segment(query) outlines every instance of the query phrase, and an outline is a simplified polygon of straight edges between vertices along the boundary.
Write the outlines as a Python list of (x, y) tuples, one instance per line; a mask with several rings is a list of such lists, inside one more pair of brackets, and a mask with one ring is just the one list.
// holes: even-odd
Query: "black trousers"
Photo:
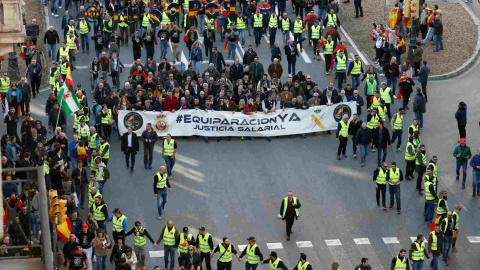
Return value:
[(39, 95), (39, 90), (41, 83), (41, 77), (39, 76), (33, 76), (31, 80), (31, 88), (34, 99), (38, 93)]
[(422, 40), (425, 39), (426, 36), (428, 31), (427, 26), (426, 24), (420, 24), (420, 26), (419, 26), (422, 38)]
[(411, 161), (406, 161), (406, 177), (409, 176), (412, 178), (414, 178), (413, 174), (415, 169), (415, 160)]
[(151, 144), (144, 144), (144, 164), (146, 165), (150, 165), (152, 164), (153, 156), (154, 145), (153, 143)]
[(220, 260), (217, 264), (217, 270), (231, 270), (232, 268), (232, 261), (228, 262), (220, 262)]
[(328, 72), (329, 72), (331, 66), (331, 62), (332, 56), (331, 54), (326, 54), (324, 55), (325, 59), (325, 71)]
[(123, 239), (124, 245), (125, 243), (125, 231), (121, 230), (123, 231), (119, 232), (113, 231), (112, 234), (114, 242), (114, 243), (118, 243), (117, 242), (119, 238)]
[(420, 62), (414, 62), (414, 76), (417, 77), (418, 75), (418, 71), (419, 71), (421, 67), (420, 66)]
[(147, 59), (149, 58), (153, 59), (155, 50), (154, 47), (155, 46), (145, 46), (147, 57), (146, 55)]
[(287, 60), (288, 66), (288, 74), (292, 74), (290, 75), (295, 76), (296, 72), (295, 74), (296, 58), (295, 56), (291, 56), (293, 57), (289, 60)]
[(201, 269), (203, 269), (202, 266), (204, 260), (205, 260), (206, 268), (207, 270), (211, 270), (211, 257), (210, 253), (206, 253), (202, 252), (200, 254), (200, 263)]
[(428, 102), (427, 91), (427, 82), (422, 82), (421, 84), (422, 92), (425, 97), (425, 101)]
[(339, 144), (337, 154), (338, 155), (342, 154), (345, 155), (346, 151), (346, 149), (348, 141), (348, 137), (345, 137), (339, 136)]
[(127, 150), (125, 152), (125, 159), (127, 167), (130, 167), (130, 170), (134, 170), (135, 163), (135, 159), (136, 153), (133, 149), (134, 148), (127, 148)]
[(354, 17), (358, 17), (359, 16), (359, 12), (360, 12), (360, 16), (363, 16), (363, 9), (361, 4), (361, 0), (356, 0), (354, 1), (356, 16)]
[(284, 220), (285, 218), (286, 225), (286, 229), (287, 237), (291, 237), (290, 236), (295, 219), (295, 215), (292, 215), (286, 214)]
[(422, 191), (422, 184), (423, 176), (427, 168), (418, 166), (416, 169), (417, 173), (418, 173), (417, 177), (416, 188), (417, 190)]
[(30, 105), (28, 100), (22, 100), (20, 103), (20, 104), (22, 115), (26, 115), (24, 114), (29, 111)]
[(75, 188), (79, 202), (79, 205), (83, 206), (86, 192), (86, 185), (76, 185)]
[(466, 138), (466, 124), (460, 124), (459, 122), (458, 126), (459, 134), (460, 134), (460, 138)]
[(386, 184), (377, 184), (376, 193), (376, 201), (377, 205), (380, 205), (380, 195), (381, 193), (382, 202), (382, 206), (385, 207), (386, 207), (386, 200), (385, 202), (386, 196)]

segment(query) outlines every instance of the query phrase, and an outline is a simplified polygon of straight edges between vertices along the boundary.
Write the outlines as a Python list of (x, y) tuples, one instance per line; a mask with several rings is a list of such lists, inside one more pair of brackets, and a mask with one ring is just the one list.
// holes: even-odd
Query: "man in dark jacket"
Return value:
[(419, 127), (422, 131), (423, 127), (423, 113), (425, 113), (425, 101), (420, 88), (418, 87), (417, 86), (416, 93), (416, 94), (414, 98), (413, 110), (415, 114), (415, 117), (418, 121)]
[(364, 105), (364, 101), (362, 97), (358, 94), (358, 90), (354, 90), (353, 92), (353, 96), (348, 97), (349, 101), (356, 101), (357, 105), (357, 112), (358, 116), (360, 116), (362, 111), (362, 106)]
[(156, 132), (152, 128), (151, 123), (147, 123), (146, 129), (142, 134), (142, 139), (144, 146), (144, 159), (145, 169), (151, 169), (151, 167), (153, 159), (153, 152), (155, 143), (158, 139), (158, 136)]
[(284, 48), (285, 54), (287, 58), (288, 68), (288, 74), (294, 76), (295, 76), (296, 73), (295, 72), (296, 58), (298, 57), (298, 52), (296, 44), (293, 39), (292, 39), (288, 41), (288, 45), (287, 43)]
[(427, 91), (427, 85), (428, 79), (430, 72), (430, 68), (427, 64), (427, 61), (423, 61), (423, 65), (419, 72), (418, 78), (418, 82), (420, 82), (422, 90), (422, 92), (425, 98), (425, 102), (428, 102)]
[(348, 130), (348, 135), (351, 136), (352, 139), (353, 155), (354, 158), (357, 158), (357, 154), (356, 153), (357, 149), (357, 145), (356, 136), (358, 131), (362, 125), (363, 122), (359, 119), (358, 114), (353, 114), (353, 120), (350, 122)]
[(433, 39), (436, 47), (433, 51), (433, 52), (437, 52), (444, 49), (443, 46), (443, 23), (442, 23), (440, 15), (436, 15), (434, 22), (434, 24)]
[(223, 66), (226, 64), (222, 53), (218, 51), (217, 47), (213, 47), (212, 49), (212, 53), (210, 55), (209, 63), (213, 63), (214, 64), (217, 71), (219, 71), (223, 70)]
[[(257, 57), (257, 53), (253, 50), (253, 45), (249, 45), (249, 47), (247, 51), (245, 51), (245, 53), (243, 57), (243, 65), (248, 66), (253, 62), (255, 57)], [(252, 18), (253, 20), (253, 17)]]
[(361, 164), (362, 167), (366, 166), (365, 165), (365, 158), (368, 153), (369, 149), (369, 145), (371, 142), (372, 137), (372, 133), (370, 129), (367, 129), (367, 125), (364, 121), (361, 126), (361, 129), (358, 130), (356, 135), (356, 139), (357, 147), (360, 146)]
[[(378, 151), (378, 168), (382, 164), (380, 163), (385, 162), (387, 154), (387, 147), (391, 147), (390, 142), (390, 135), (388, 130), (385, 126), (384, 128), (384, 123), (382, 120), (378, 121), (378, 128), (374, 130), (373, 137), (373, 147), (377, 149)], [(382, 150), (383, 152), (383, 159), (381, 156)]]
[(77, 246), (79, 245), (76, 240), (76, 236), (73, 234), (71, 234), (68, 241), (64, 244), (63, 249), (63, 253), (65, 264), (66, 266), (66, 263), (67, 259), (71, 259), (74, 251), (77, 250)]
[(368, 258), (362, 258), (361, 260), (361, 264), (360, 264), (353, 269), (362, 270), (371, 270), (371, 265), (370, 267)]
[(236, 59), (234, 64), (230, 67), (231, 71), (232, 78), (235, 83), (238, 81), (236, 80), (242, 79), (244, 74), (244, 67), (243, 65), (239, 63), (239, 59)]
[[(393, 96), (395, 96), (397, 87), (399, 72), (399, 65), (398, 65), (396, 57), (392, 57), (390, 63), (389, 63), (384, 66), (384, 71), (383, 69), (386, 79), (387, 77), (387, 87), (391, 87)], [(392, 102), (393, 104), (393, 99)]]
[[(132, 174), (134, 172), (135, 158), (136, 153), (139, 151), (139, 146), (137, 134), (133, 132), (133, 127), (129, 126), (127, 132), (123, 134), (121, 142), (121, 149), (125, 156), (127, 170), (129, 167)], [(129, 162), (129, 159), (131, 159), (131, 162)]]
[(467, 106), (463, 101), (459, 103), (457, 112), (455, 113), (455, 117), (457, 121), (460, 138), (466, 138), (466, 134), (467, 114)]
[(84, 199), (86, 191), (86, 186), (87, 186), (89, 182), (87, 176), (87, 170), (84, 166), (83, 162), (77, 162), (77, 168), (74, 169), (72, 173), (71, 178), (74, 180), (75, 188), (79, 201), (79, 206), (82, 210), (84, 207)]
[(48, 51), (48, 55), (52, 60), (56, 59), (55, 56), (56, 50), (56, 45), (60, 42), (58, 33), (54, 28), (53, 26), (50, 26), (48, 31), (45, 32), (44, 37), (44, 44), (47, 44)]

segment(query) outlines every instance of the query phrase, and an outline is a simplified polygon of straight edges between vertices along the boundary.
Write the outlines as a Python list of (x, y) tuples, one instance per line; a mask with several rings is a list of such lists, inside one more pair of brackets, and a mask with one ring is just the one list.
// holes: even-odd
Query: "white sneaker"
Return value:
[(96, 255), (94, 255), (92, 261), (94, 263), (98, 262), (97, 261)]
[(53, 16), (56, 14), (52, 13), (52, 17)]
[(61, 5), (60, 7), (59, 5), (58, 9), (62, 9)]
[(59, 17), (59, 15), (57, 14), (55, 14), (54, 17)]

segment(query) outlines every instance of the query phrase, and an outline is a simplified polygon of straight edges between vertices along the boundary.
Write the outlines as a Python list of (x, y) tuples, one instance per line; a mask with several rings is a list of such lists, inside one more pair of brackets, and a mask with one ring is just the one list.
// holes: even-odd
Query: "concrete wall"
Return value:
[(37, 270), (44, 269), (43, 263), (42, 262), (40, 258), (31, 258), (27, 259), (18, 259), (4, 260), (0, 260), (0, 270), (22, 269), (23, 270)]

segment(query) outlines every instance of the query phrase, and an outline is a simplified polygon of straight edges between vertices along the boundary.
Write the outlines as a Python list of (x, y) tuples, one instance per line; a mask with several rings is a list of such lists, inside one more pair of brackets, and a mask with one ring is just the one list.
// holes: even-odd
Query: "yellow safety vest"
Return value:
[(430, 233), (432, 237), (431, 248), (432, 251), (436, 251), (438, 249), (437, 245), (438, 245), (437, 237), (435, 231), (433, 231)]
[(309, 264), (310, 266), (309, 262), (306, 262), (302, 264), (302, 263), (300, 260), (297, 266), (297, 269), (300, 270), (306, 270), (308, 266)]
[(426, 200), (431, 201), (431, 200), (435, 200), (435, 197), (433, 195), (430, 191), (429, 186), (434, 184), (430, 181), (426, 181), (424, 185), (425, 187), (425, 194)]
[(244, 18), (238, 17), (237, 20), (237, 29), (240, 30), (245, 29), (246, 27), (246, 25), (243, 19)]
[[(104, 148), (108, 145), (109, 147), (110, 145), (108, 144), (110, 143), (106, 142), (100, 145), (100, 154), (103, 153)], [(109, 157), (109, 155), (110, 147), (109, 148), (105, 154), (100, 158), (104, 159), (108, 159)]]
[(263, 15), (261, 14), (257, 15), (254, 15), (254, 28), (259, 28), (263, 27)]
[(424, 259), (424, 253), (425, 245), (423, 241), (420, 245), (418, 242), (415, 242), (416, 248), (417, 246), (417, 251), (413, 251), (412, 254), (412, 260), (415, 261), (423, 261)]
[(404, 116), (399, 113), (397, 113), (396, 116), (395, 120), (393, 124), (394, 131), (395, 130), (401, 130), (403, 127), (403, 122)]
[(282, 19), (282, 27), (283, 31), (289, 31), (290, 29), (290, 21), (287, 17), (286, 19)]
[(123, 225), (123, 221), (127, 219), (126, 216), (123, 215), (119, 218), (118, 218), (114, 215), (112, 219), (112, 221), (113, 231), (118, 232), (120, 232), (124, 230)]
[(103, 203), (101, 206), (97, 207), (96, 204), (93, 204), (93, 215), (95, 220), (98, 221), (104, 221), (106, 219), (104, 213), (101, 211), (102, 209), (105, 205)]
[(367, 87), (366, 91), (368, 96), (370, 96), (374, 95), (374, 93), (377, 87), (377, 83), (374, 79), (371, 83), (370, 80), (367, 80)]
[(121, 22), (119, 23), (119, 27), (124, 27), (122, 28), (127, 27), (129, 26), (127, 25), (129, 24), (125, 23), (125, 20), (123, 16), (120, 16), (120, 20)]
[(151, 26), (149, 19), (150, 21), (150, 15), (148, 15), (150, 14), (146, 15), (144, 13), (142, 23), (142, 27), (145, 28), (146, 28)]
[(391, 88), (389, 87), (384, 88), (386, 89), (380, 88), (380, 94), (381, 98), (385, 101), (386, 104), (391, 103), (391, 98), (390, 94)]
[(236, 24), (232, 22), (230, 18), (227, 19), (228, 21), (227, 27), (230, 28), (232, 24)]
[[(284, 200), (284, 209), (282, 217), (285, 217), (288, 203), (288, 197), (285, 197)], [(298, 218), (299, 216), (299, 212), (298, 208), (295, 208), (296, 217)], [(297, 198), (295, 197), (293, 197), (293, 203), (296, 204), (297, 204)]]
[(320, 25), (316, 26), (317, 25), (313, 25), (311, 29), (311, 38), (314, 39), (319, 39), (320, 37), (321, 28)]
[(221, 262), (228, 262), (232, 261), (232, 253), (231, 251), (232, 249), (230, 244), (229, 243), (228, 248), (226, 248), (221, 244), (219, 244), (219, 246), (220, 256), (218, 260)]
[(164, 143), (164, 156), (172, 156), (174, 153), (174, 141), (175, 140), (171, 139), (169, 144), (165, 138)]
[(6, 79), (2, 78), (0, 80), (0, 93), (7, 93), (9, 88), (10, 88), (10, 78), (7, 77)]
[(342, 121), (340, 121), (341, 129), (339, 132), (339, 136), (346, 138), (348, 137), (348, 135), (349, 123), (345, 123), (342, 119)]
[(336, 14), (329, 14), (327, 15), (328, 19), (327, 27), (333, 26), (331, 27), (336, 27), (337, 23), (337, 18)]
[(49, 84), (50, 85), (55, 85), (55, 77), (58, 72), (58, 70), (59, 69), (55, 68), (57, 70), (53, 71), (53, 68), (50, 68)]
[(76, 50), (75, 38), (77, 37), (73, 36), (74, 37), (67, 36), (67, 48), (70, 50)]
[[(442, 215), (446, 213), (447, 213), (448, 209), (448, 204), (447, 200), (446, 200), (442, 198), (440, 198), (437, 205), (437, 215)], [(440, 207), (440, 203), (443, 201), (445, 202), (445, 206), (447, 210), (444, 210), (446, 209)], [(433, 182), (432, 183), (433, 185)]]
[(139, 246), (144, 246), (146, 243), (146, 239), (144, 235), (144, 233), (145, 229), (142, 227), (139, 229), (138, 230), (136, 226), (135, 228), (134, 237), (134, 245)]
[(183, 7), (185, 11), (188, 11), (189, 9), (189, 0), (184, 0)]
[(248, 262), (250, 264), (258, 264), (259, 262), (259, 256), (257, 255), (255, 255), (255, 250), (257, 246), (255, 243), (252, 247), (249, 243), (248, 246), (246, 248), (246, 262)]
[(386, 114), (388, 111), (387, 112), (387, 107), (382, 108), (382, 106), (378, 106), (377, 108), (378, 110), (378, 114), (381, 119), (384, 120), (386, 119)]
[(168, 230), (168, 226), (166, 226), (164, 232), (163, 237), (164, 245), (169, 246), (174, 246), (176, 241), (175, 239), (176, 227), (175, 229), (174, 225), (170, 231)]
[(46, 161), (43, 163), (44, 175), (48, 175), (50, 170), (50, 167), (47, 161)]
[(80, 121), (83, 117), (83, 115), (81, 116), (76, 113), (74, 115), (74, 121), (73, 128), (76, 129), (78, 128)]
[(98, 170), (98, 169), (95, 162), (94, 162), (96, 158), (100, 157), (98, 155), (94, 157), (92, 155), (92, 159), (91, 166), (90, 165), (91, 172), (95, 172), (95, 175), (96, 173)]
[(431, 166), (433, 167), (433, 171), (432, 171), (434, 176), (435, 176), (436, 178), (438, 173), (436, 164), (432, 162), (430, 162), (427, 167)]
[(80, 124), (79, 129), (78, 131), (77, 129), (78, 135), (80, 138), (81, 139), (86, 138), (88, 140), (89, 127), (86, 125), (83, 126), (83, 128)]
[(292, 32), (297, 33), (302, 33), (302, 29), (303, 23), (300, 21), (295, 21), (294, 24), (294, 31)]
[(205, 253), (209, 253), (211, 251), (210, 246), (208, 242), (210, 235), (211, 234), (207, 233), (204, 236), (200, 235), (199, 236), (199, 251)]
[(88, 147), (91, 149), (96, 149), (97, 147), (97, 143), (98, 133), (94, 133), (92, 136), (89, 132)]
[(280, 261), (283, 261), (279, 258), (278, 258), (272, 263), (271, 259), (269, 262), (270, 268), (272, 270), (276, 270)]
[(454, 226), (454, 230), (457, 231), (458, 229), (459, 220), (459, 216), (457, 212), (455, 211), (453, 211), (453, 215), (455, 219), (455, 223), (453, 224)]
[(106, 116), (104, 117), (102, 117), (101, 122), (103, 124), (110, 124), (109, 121), (110, 120), (112, 119), (112, 113), (111, 109), (108, 109), (108, 112)]
[(161, 23), (162, 27), (164, 25), (170, 25), (171, 23), (171, 22), (168, 16), (165, 11), (162, 14), (162, 18)]
[(367, 128), (372, 129), (374, 129), (378, 127), (377, 125), (379, 118), (378, 114), (374, 114), (376, 115), (372, 116), (371, 120), (367, 122)]
[(378, 174), (377, 178), (375, 180), (376, 183), (379, 184), (386, 184), (386, 178), (387, 174), (386, 170), (385, 173), (382, 168), (380, 168)]
[(374, 96), (373, 99), (371, 106), (371, 109), (376, 109), (380, 106), (381, 102), (381, 97), (378, 97), (378, 98)]
[(85, 34), (89, 33), (89, 29), (88, 25), (86, 21), (80, 21), (79, 25), (80, 29), (80, 34)]
[[(213, 30), (215, 29), (215, 25), (213, 17), (212, 19), (207, 19), (209, 18), (205, 17), (205, 24), (208, 28), (209, 29)], [(207, 26), (207, 24), (210, 24), (210, 26)]]
[[(422, 156), (422, 163), (425, 164), (426, 164), (426, 155), (420, 152), (419, 154)], [(417, 159), (416, 161), (416, 165), (421, 165)]]
[(394, 270), (405, 270), (407, 265), (407, 260), (405, 256), (402, 261), (401, 259), (400, 261), (400, 259), (397, 255), (396, 265), (395, 263)]
[(156, 174), (158, 178), (157, 184), (156, 187), (158, 189), (163, 189), (167, 187), (166, 180), (167, 182), (167, 175), (166, 173), (162, 175), (161, 176), (160, 172), (156, 172), (158, 173)]
[(338, 55), (336, 58), (337, 59), (336, 70), (339, 71), (345, 70), (347, 69), (346, 62), (346, 57), (344, 54), (342, 58), (341, 59)]
[(64, 49), (62, 46), (59, 50), (60, 58), (60, 60), (62, 56), (66, 56), (67, 61), (69, 61), (68, 45), (67, 48)]
[(66, 75), (67, 74), (68, 66), (68, 60), (64, 62), (62, 61), (60, 61), (61, 73), (62, 75)]
[(357, 75), (361, 73), (362, 62), (360, 61), (355, 61), (353, 62), (354, 66), (350, 74), (355, 75)]
[[(187, 235), (187, 238), (185, 238), (185, 234), (183, 233), (181, 233), (180, 236), (180, 242), (181, 242), (178, 247), (179, 252), (182, 253), (187, 253), (188, 251), (188, 246), (189, 246), (188, 242), (190, 242), (192, 238), (192, 235), (190, 234)], [(185, 246), (183, 245), (185, 242)]]
[(274, 15), (273, 15), (271, 16), (270, 17), (269, 24), (269, 28), (278, 28), (278, 17)]
[(418, 131), (419, 130), (418, 125), (417, 123), (417, 126), (416, 126), (412, 124), (412, 125), (409, 126), (412, 128), (412, 134), (416, 131)]
[(100, 197), (100, 198), (102, 197), (101, 193), (97, 190), (96, 194), (92, 196), (91, 191), (90, 193), (91, 188), (89, 185), (89, 202), (88, 207), (91, 208), (93, 204), (94, 206), (95, 199), (96, 197)]
[(326, 55), (330, 55), (333, 54), (333, 50), (334, 42), (332, 41), (328, 42), (327, 40), (327, 43), (323, 46), (325, 46), (324, 50), (324, 54)]
[(389, 184), (392, 185), (399, 185), (400, 183), (400, 169), (398, 168), (397, 167), (395, 172), (391, 167), (389, 170), (390, 179), (389, 180)]
[(407, 161), (411, 161), (415, 160), (415, 155), (408, 152), (408, 148), (411, 147), (414, 149), (415, 149), (414, 145), (410, 142), (407, 143), (407, 144), (405, 156), (405, 160)]

